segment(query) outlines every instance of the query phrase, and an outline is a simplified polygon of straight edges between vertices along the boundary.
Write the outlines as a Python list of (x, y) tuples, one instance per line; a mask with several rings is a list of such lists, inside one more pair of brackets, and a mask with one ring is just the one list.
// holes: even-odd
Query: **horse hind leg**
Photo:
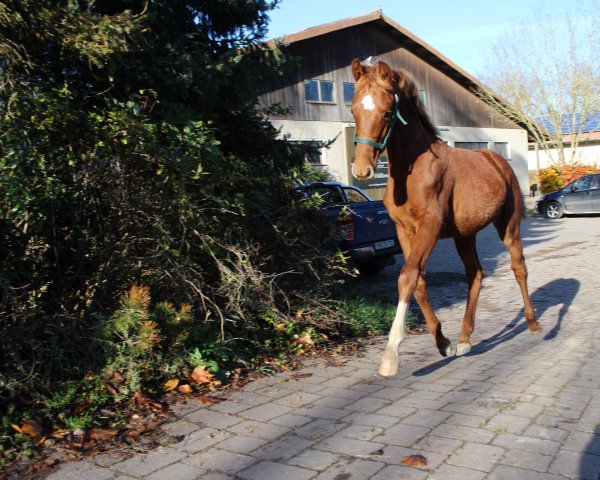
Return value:
[(469, 352), (471, 348), (470, 336), (474, 330), (475, 317), (478, 299), (481, 287), (483, 276), (483, 271), (476, 250), (476, 235), (455, 239), (455, 245), (458, 253), (464, 265), (468, 284), (468, 296), (467, 303), (463, 320), (461, 334), (457, 346), (456, 354), (460, 356)]
[(527, 282), (528, 274), (523, 253), (522, 239), (520, 233), (520, 218), (515, 215), (508, 222), (496, 221), (494, 224), (499, 235), (510, 255), (511, 259), (511, 266), (516, 280), (520, 288), (524, 303), (524, 312), (530, 333), (534, 334), (538, 334), (542, 332), (542, 328), (536, 318), (536, 313), (529, 296)]

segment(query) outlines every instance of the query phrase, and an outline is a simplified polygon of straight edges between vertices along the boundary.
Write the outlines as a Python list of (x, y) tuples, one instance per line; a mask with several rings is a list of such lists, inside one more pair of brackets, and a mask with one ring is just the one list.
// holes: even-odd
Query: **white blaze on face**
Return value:
[(362, 103), (365, 110), (373, 110), (375, 109), (375, 105), (371, 96), (372, 95), (367, 95), (362, 99), (361, 103)]

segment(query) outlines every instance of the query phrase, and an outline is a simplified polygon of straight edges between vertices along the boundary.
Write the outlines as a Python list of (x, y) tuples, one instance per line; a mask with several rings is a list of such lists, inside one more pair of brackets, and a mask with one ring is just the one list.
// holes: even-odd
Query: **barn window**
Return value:
[(508, 142), (494, 142), (493, 150), (504, 158), (508, 160), (510, 159), (509, 146)]
[(308, 163), (314, 166), (323, 166), (327, 164), (327, 150), (324, 146), (324, 142), (316, 140), (289, 140), (288, 142), (295, 152), (303, 155)]
[(420, 101), (424, 108), (427, 108), (427, 100), (426, 91), (421, 89), (421, 90), (418, 91), (418, 97)]
[(324, 80), (305, 80), (304, 82), (306, 102), (334, 103), (333, 95), (334, 85), (334, 81)]
[(344, 103), (349, 104), (351, 104), (353, 100), (355, 93), (355, 83), (343, 82), (343, 93)]
[(486, 142), (455, 142), (454, 145), (457, 148), (461, 148), (469, 150), (476, 150), (487, 149), (488, 147), (488, 143)]

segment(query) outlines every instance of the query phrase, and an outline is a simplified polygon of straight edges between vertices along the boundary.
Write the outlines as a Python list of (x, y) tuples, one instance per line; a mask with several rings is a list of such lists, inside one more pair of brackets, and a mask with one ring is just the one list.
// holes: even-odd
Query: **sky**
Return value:
[[(282, 0), (276, 9), (272, 11), (268, 38), (275, 38), (316, 26), (350, 17), (372, 12), (381, 7), (385, 15), (427, 43), (467, 72), (477, 77), (481, 75), (489, 58), (492, 54), (492, 46), (510, 24), (532, 15), (533, 9), (540, 2), (528, 0), (503, 0), (499, 2), (488, 0), (356, 0)], [(544, 0), (544, 7), (548, 10), (560, 10), (567, 2), (563, 0)]]

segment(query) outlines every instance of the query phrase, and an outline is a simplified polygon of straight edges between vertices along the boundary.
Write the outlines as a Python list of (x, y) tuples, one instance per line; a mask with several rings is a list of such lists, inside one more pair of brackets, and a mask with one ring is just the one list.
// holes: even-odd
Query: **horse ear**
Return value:
[(385, 80), (391, 81), (393, 78), (393, 74), (391, 68), (386, 63), (379, 61), (376, 65), (375, 67), (377, 75), (381, 78)]
[(366, 68), (363, 66), (358, 58), (355, 58), (352, 62), (352, 72), (355, 80), (358, 81), (362, 76), (366, 74)]

